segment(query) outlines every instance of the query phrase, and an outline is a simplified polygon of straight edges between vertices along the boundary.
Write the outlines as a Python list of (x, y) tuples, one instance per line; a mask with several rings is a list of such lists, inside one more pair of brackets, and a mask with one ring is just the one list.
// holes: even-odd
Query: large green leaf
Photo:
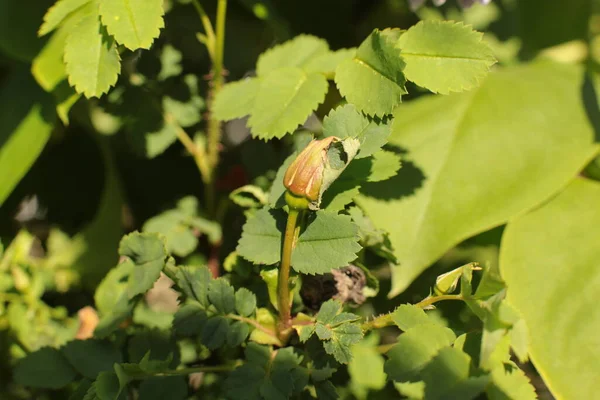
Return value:
[(50, 136), (55, 118), (52, 108), (52, 99), (39, 88), (27, 71), (19, 71), (10, 76), (0, 91), (0, 142), (0, 205), (1, 205), (33, 164), (44, 147)]
[(135, 50), (140, 48), (149, 49), (155, 38), (159, 36), (160, 29), (164, 27), (163, 15), (164, 13), (162, 0), (102, 0), (100, 3), (100, 14), (102, 18), (102, 22), (106, 27), (108, 31), (118, 42), (131, 50)]
[(527, 324), (530, 334), (530, 355), (537, 369), (552, 392), (557, 399), (591, 399), (597, 397), (598, 389), (600, 354), (598, 343), (598, 332), (600, 328), (600, 314), (596, 311), (598, 306), (600, 278), (600, 183), (578, 177), (562, 192), (541, 207), (510, 221), (503, 235), (500, 258), (501, 272), (508, 286), (508, 301), (521, 313)]
[(119, 55), (114, 39), (107, 34), (105, 29), (100, 23), (100, 18), (96, 8), (92, 7), (90, 11), (71, 31), (66, 41), (64, 59), (70, 85), (75, 87), (76, 91), (84, 94), (87, 98), (100, 96), (116, 83), (121, 68)]
[(489, 69), (495, 62), (491, 49), (482, 40), (483, 34), (475, 31), (469, 26), (449, 21), (423, 21), (412, 27), (399, 38), (398, 45), (402, 51), (401, 55), (406, 63), (404, 73), (407, 79), (434, 92), (445, 94), (467, 90), (476, 87), (481, 79), (486, 75)]
[(406, 80), (402, 71), (405, 65), (399, 50), (395, 44), (399, 32), (392, 30), (379, 31), (375, 30), (359, 47), (354, 57), (346, 60), (339, 64), (336, 70), (335, 81), (340, 93), (360, 110), (370, 115), (376, 115), (380, 116), (391, 113), (396, 106), (401, 103), (401, 96), (407, 93), (404, 85)]
[(316, 109), (318, 105), (324, 101), (328, 86), (326, 78), (320, 73), (306, 73), (298, 67), (286, 67), (271, 72), (261, 80), (260, 88), (256, 96), (253, 109), (248, 123), (254, 136), (266, 139), (277, 137), (281, 137), (287, 133), (293, 132), (300, 124), (304, 123), (312, 111)]
[(44, 347), (32, 353), (30, 353), (17, 364), (14, 370), (14, 378), (16, 382), (22, 385), (39, 388), (48, 388), (57, 389), (65, 386), (75, 379), (77, 373), (69, 363), (64, 355), (59, 350), (48, 347)]
[(359, 202), (378, 228), (387, 230), (399, 264), (393, 271), (393, 283), (390, 295), (398, 295), (425, 269), (446, 251), (466, 238), (504, 223), (511, 217), (534, 207), (565, 186), (598, 151), (594, 131), (588, 120), (580, 97), (583, 71), (580, 67), (545, 63), (537, 63), (510, 68), (494, 73), (477, 91), (445, 97), (428, 97), (399, 108), (396, 113), (390, 143), (399, 152), (404, 152), (404, 164), (398, 175), (387, 182), (364, 184)]
[(291, 67), (304, 67), (319, 57), (329, 53), (329, 46), (325, 40), (309, 35), (299, 35), (291, 40), (272, 48), (261, 54), (257, 62), (257, 75), (262, 76), (280, 68)]

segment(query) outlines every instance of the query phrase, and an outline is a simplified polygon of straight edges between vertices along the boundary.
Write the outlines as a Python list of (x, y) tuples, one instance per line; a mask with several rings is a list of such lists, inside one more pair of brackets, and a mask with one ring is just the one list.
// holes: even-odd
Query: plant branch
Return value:
[[(389, 314), (384, 314), (364, 323), (363, 323), (361, 327), (363, 331), (367, 331), (394, 325), (394, 322), (392, 318), (392, 313), (387, 313)], [(457, 295), (443, 295), (431, 297), (426, 298), (420, 302), (414, 305), (423, 309), (435, 303), (440, 301), (451, 300), (463, 300), (463, 296), (459, 294)]]
[(204, 43), (206, 46), (209, 53), (210, 58), (212, 59), (214, 58), (215, 36), (214, 30), (211, 22), (207, 14), (202, 6), (198, 0), (192, 0), (192, 3), (196, 9), (202, 23), (205, 33), (205, 39)]
[[(218, 0), (216, 22), (216, 35), (214, 43), (214, 54), (212, 58), (212, 66), (208, 104), (211, 111), (216, 96), (221, 89), (224, 83), (224, 68), (223, 61), (227, 4), (227, 0)], [(221, 121), (217, 120), (209, 110), (209, 118), (207, 126), (207, 161), (209, 168), (209, 174), (205, 189), (206, 190), (207, 206), (210, 214), (213, 214), (215, 210), (215, 189), (214, 185), (215, 181), (216, 169), (219, 163), (219, 146), (221, 142), (221, 134), (222, 126)]]
[(188, 152), (192, 155), (203, 180), (205, 183), (209, 175), (209, 167), (207, 164), (207, 158), (204, 150), (195, 143), (187, 133), (175, 120), (171, 114), (165, 114), (164, 118), (165, 122), (172, 125), (175, 129), (178, 140), (182, 143)]
[[(276, 334), (277, 333), (272, 330), (267, 328), (255, 320), (254, 320), (234, 314), (228, 314), (227, 317), (228, 318), (240, 321), (247, 323), (251, 325), (272, 337), (276, 340), (279, 341)], [(277, 344), (281, 346), (281, 343)]]
[(300, 227), (299, 220), (303, 211), (291, 207), (288, 215), (282, 250), (280, 269), (279, 267), (277, 292), (278, 296), (278, 307), (280, 319), (279, 324), (279, 334), (290, 329), (291, 325), (291, 309), (289, 281), (291, 266), (291, 259), (294, 248), (300, 232)]

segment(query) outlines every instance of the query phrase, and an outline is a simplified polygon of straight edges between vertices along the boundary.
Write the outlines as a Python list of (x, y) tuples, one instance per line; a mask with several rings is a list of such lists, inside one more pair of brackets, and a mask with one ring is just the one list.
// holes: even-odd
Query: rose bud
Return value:
[(285, 196), (289, 206), (294, 208), (307, 209), (310, 203), (318, 202), (320, 197), (324, 174), (327, 163), (327, 151), (332, 143), (340, 140), (332, 136), (319, 140), (313, 140), (308, 145), (296, 158), (290, 165), (287, 170), (284, 177), (284, 185), (288, 192)]

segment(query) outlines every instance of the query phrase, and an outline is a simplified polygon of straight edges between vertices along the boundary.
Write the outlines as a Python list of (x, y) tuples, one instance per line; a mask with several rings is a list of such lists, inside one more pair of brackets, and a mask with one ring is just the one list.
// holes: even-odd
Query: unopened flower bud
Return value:
[(285, 199), (290, 207), (306, 209), (310, 203), (315, 202), (319, 200), (324, 177), (324, 173), (327, 162), (327, 151), (332, 143), (340, 140), (332, 136), (319, 140), (313, 140), (296, 158), (287, 169), (284, 178), (284, 185), (288, 192)]

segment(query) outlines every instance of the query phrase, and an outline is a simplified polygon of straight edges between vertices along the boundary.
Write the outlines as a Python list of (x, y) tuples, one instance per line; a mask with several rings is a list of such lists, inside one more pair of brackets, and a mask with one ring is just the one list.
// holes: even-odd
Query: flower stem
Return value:
[(215, 35), (213, 27), (211, 22), (207, 14), (202, 6), (198, 0), (191, 0), (199, 16), (206, 34), (206, 43), (207, 49), (211, 58), (215, 58), (214, 57)]
[(224, 66), (223, 61), (227, 4), (227, 0), (218, 0), (216, 22), (216, 34), (214, 44), (214, 53), (212, 59), (212, 68), (208, 103), (209, 107), (209, 119), (207, 125), (207, 161), (210, 173), (205, 184), (207, 207), (210, 214), (214, 214), (216, 201), (215, 198), (215, 181), (216, 169), (219, 163), (219, 147), (221, 142), (222, 126), (221, 121), (215, 118), (210, 112), (214, 103), (214, 99), (224, 84)]
[[(363, 331), (367, 331), (394, 325), (394, 322), (392, 318), (392, 313), (388, 313), (379, 316), (367, 322), (363, 323), (361, 327)], [(463, 296), (459, 294), (457, 295), (444, 295), (429, 297), (414, 305), (420, 308), (425, 308), (435, 303), (440, 301), (451, 300), (463, 300)]]
[(291, 264), (291, 259), (294, 248), (300, 232), (300, 228), (299, 219), (303, 211), (298, 209), (290, 208), (287, 221), (282, 250), (281, 264), (278, 275), (278, 284), (277, 288), (278, 298), (278, 306), (280, 318), (279, 325), (279, 335), (291, 328), (291, 308), (289, 283)]

